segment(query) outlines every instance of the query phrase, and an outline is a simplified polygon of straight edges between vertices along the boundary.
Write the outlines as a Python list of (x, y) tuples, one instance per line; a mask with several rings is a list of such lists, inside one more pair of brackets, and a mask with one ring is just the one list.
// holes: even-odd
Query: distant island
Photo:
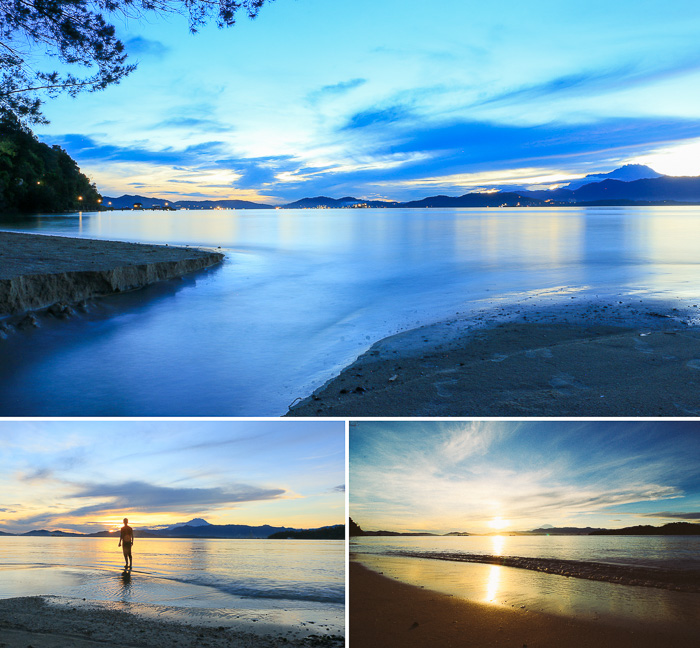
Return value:
[(189, 209), (325, 209), (398, 208), (478, 208), (523, 207), (685, 205), (700, 204), (700, 176), (680, 177), (662, 175), (647, 166), (629, 164), (608, 173), (592, 174), (556, 189), (538, 190), (528, 190), (522, 187), (510, 187), (467, 193), (460, 196), (437, 195), (405, 202), (363, 199), (350, 196), (335, 198), (324, 196), (308, 197), (281, 205), (274, 205), (241, 200), (172, 200), (134, 195), (103, 198), (103, 208), (116, 210), (149, 209), (164, 210)]
[(407, 533), (388, 531), (365, 531), (350, 518), (349, 525), (349, 536), (434, 536), (438, 537), (457, 536), (481, 536), (504, 535), (512, 536), (535, 535), (569, 535), (584, 536), (597, 535), (700, 535), (700, 524), (696, 524), (684, 522), (673, 522), (657, 527), (649, 525), (628, 527), (617, 529), (604, 529), (587, 527), (583, 528), (575, 527), (554, 527), (540, 528), (527, 531), (510, 531), (482, 534), (462, 532), (451, 532), (443, 534), (439, 534), (424, 532), (411, 532)]
[[(162, 529), (134, 529), (134, 537), (139, 538), (168, 538), (237, 539), (345, 539), (345, 525), (341, 524), (310, 529), (301, 529), (286, 527), (278, 527), (267, 525), (256, 526), (242, 525), (212, 525), (199, 517), (186, 523), (178, 524)], [(119, 537), (119, 531), (102, 531), (89, 534), (42, 529), (15, 534), (0, 531), (0, 536), (81, 537)]]

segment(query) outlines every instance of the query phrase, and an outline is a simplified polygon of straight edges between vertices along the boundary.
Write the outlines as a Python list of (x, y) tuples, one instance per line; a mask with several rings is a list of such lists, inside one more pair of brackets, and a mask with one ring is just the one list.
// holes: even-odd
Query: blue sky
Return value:
[(478, 533), (535, 529), (544, 525), (617, 528), (642, 524), (659, 525), (675, 521), (700, 522), (700, 422), (566, 422), (548, 421), (532, 422), (484, 421), (472, 422), (352, 422), (350, 428), (350, 515), (364, 530), (426, 531), (440, 533), (459, 531)]
[(5, 421), (0, 422), (0, 531), (21, 532), (42, 528), (90, 532), (119, 527), (123, 517), (128, 517), (133, 526), (148, 527), (167, 525), (201, 517), (213, 524), (264, 524), (308, 528), (345, 522), (345, 437), (344, 422), (182, 421)]
[(442, 193), (454, 195), (501, 185), (549, 186), (593, 172), (608, 171), (627, 162), (645, 163), (665, 174), (700, 175), (700, 7), (689, 0), (563, 3), (558, 0), (473, 2), (437, 0), (428, 4), (412, 0), (278, 0), (263, 8), (254, 22), (241, 15), (236, 26), (221, 31), (212, 25), (191, 36), (183, 17), (171, 16), (116, 24), (138, 70), (120, 84), (97, 94), (48, 100), (45, 111), (52, 125), (36, 128), (42, 139), (64, 146), (105, 195), (135, 193), (173, 198), (239, 198), (280, 203), (314, 195), (406, 199)]

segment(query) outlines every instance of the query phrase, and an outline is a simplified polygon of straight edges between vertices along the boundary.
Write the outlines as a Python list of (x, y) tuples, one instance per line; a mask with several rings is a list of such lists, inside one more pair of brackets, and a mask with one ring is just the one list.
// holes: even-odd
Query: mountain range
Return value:
[[(271, 537), (280, 538), (302, 538), (333, 539), (344, 538), (345, 525), (336, 525), (311, 529), (302, 529), (265, 525), (255, 526), (231, 524), (227, 525), (213, 525), (200, 518), (196, 518), (188, 522), (175, 524), (165, 528), (155, 529), (146, 529), (134, 528), (134, 534), (135, 538), (214, 538), (237, 539), (266, 539)], [(119, 531), (103, 531), (87, 534), (41, 529), (18, 534), (5, 533), (0, 531), (0, 535), (64, 537), (119, 537)]]
[(349, 523), (349, 536), (433, 536), (442, 535), (446, 536), (497, 535), (565, 535), (569, 536), (574, 535), (700, 535), (700, 524), (696, 524), (684, 522), (673, 522), (657, 527), (651, 525), (628, 527), (617, 529), (609, 529), (585, 527), (555, 527), (548, 525), (527, 531), (512, 531), (474, 534), (465, 532), (452, 532), (444, 534), (439, 534), (423, 532), (365, 531), (350, 518)]
[(662, 175), (647, 166), (629, 164), (607, 173), (591, 174), (556, 189), (542, 190), (528, 190), (523, 187), (509, 186), (496, 190), (469, 193), (459, 196), (438, 195), (405, 202), (360, 199), (349, 196), (336, 199), (324, 196), (309, 197), (279, 206), (240, 200), (173, 201), (136, 195), (125, 195), (118, 197), (103, 197), (103, 204), (112, 209), (132, 209), (136, 206), (143, 209), (313, 209), (336, 208), (416, 208), (481, 207), (543, 207), (556, 206), (692, 204), (700, 203), (700, 176), (679, 177)]

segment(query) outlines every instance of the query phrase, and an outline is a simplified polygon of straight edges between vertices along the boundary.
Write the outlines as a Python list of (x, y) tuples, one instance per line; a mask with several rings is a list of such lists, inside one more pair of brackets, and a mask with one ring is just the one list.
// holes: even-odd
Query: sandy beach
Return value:
[(277, 648), (282, 646), (339, 648), (344, 645), (344, 637), (326, 633), (312, 624), (293, 626), (266, 624), (263, 619), (248, 618), (232, 622), (228, 619), (196, 624), (159, 617), (160, 612), (157, 607), (151, 607), (150, 614), (144, 613), (145, 606), (126, 604), (99, 605), (49, 597), (20, 597), (0, 600), (0, 646), (8, 648), (62, 648), (69, 646), (84, 648), (111, 646), (124, 646), (162, 648), (177, 646), (184, 648), (198, 648), (202, 646), (248, 648)]
[(354, 648), (453, 646), (481, 648), (501, 646), (532, 648), (583, 648), (613, 646), (617, 648), (659, 648), (663, 646), (688, 647), (697, 645), (698, 635), (673, 625), (653, 631), (630, 624), (614, 624), (601, 620), (589, 620), (543, 613), (526, 607), (510, 607), (478, 603), (405, 584), (371, 571), (358, 563), (350, 561), (349, 619), (349, 644)]
[(0, 232), (0, 316), (16, 314), (41, 309), (51, 308), (57, 316), (65, 315), (68, 305), (92, 298), (135, 289), (160, 281), (181, 276), (219, 263), (225, 256), (219, 252), (201, 249), (127, 243), (122, 242), (7, 232)]
[(381, 340), (333, 379), (290, 409), (287, 416), (336, 416), (341, 417), (492, 416), (498, 417), (547, 416), (672, 416), (700, 416), (700, 329), (696, 325), (697, 304), (660, 305), (627, 298), (614, 301), (552, 306), (478, 317), (470, 321), (457, 319), (408, 331)]

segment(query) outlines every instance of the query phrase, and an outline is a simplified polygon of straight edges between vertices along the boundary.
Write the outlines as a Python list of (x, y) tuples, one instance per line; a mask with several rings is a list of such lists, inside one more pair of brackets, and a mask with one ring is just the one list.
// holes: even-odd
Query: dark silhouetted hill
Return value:
[(63, 149), (57, 146), (51, 147), (38, 141), (34, 135), (7, 112), (0, 110), (0, 210), (8, 212), (33, 213), (69, 212), (87, 209), (94, 210), (98, 208), (101, 197), (93, 183), (81, 172), (76, 163)]
[(320, 539), (345, 540), (345, 525), (334, 525), (319, 528), (294, 531), (278, 532), (270, 535), (268, 539)]
[(303, 198), (294, 202), (281, 206), (286, 209), (298, 208), (299, 209), (324, 208), (370, 207), (390, 207), (399, 206), (400, 203), (393, 201), (383, 201), (359, 199), (352, 197), (345, 197), (337, 199), (321, 196), (310, 198)]
[(149, 532), (155, 537), (182, 538), (219, 538), (242, 539), (259, 539), (268, 538), (271, 534), (275, 533), (291, 531), (297, 531), (297, 529), (286, 527), (278, 527), (267, 525), (256, 526), (242, 525), (200, 525), (196, 526), (184, 525), (173, 529), (155, 530)]
[(26, 536), (40, 536), (63, 537), (78, 537), (84, 535), (79, 533), (65, 532), (58, 530), (51, 531), (43, 529), (41, 530), (33, 530), (19, 535)]
[(364, 532), (359, 525), (358, 525), (349, 517), (349, 524), (348, 535), (352, 537), (353, 536), (360, 536), (364, 535)]
[(578, 527), (547, 527), (539, 528), (524, 532), (520, 532), (520, 534), (527, 535), (589, 535), (593, 532), (602, 530), (598, 528), (586, 527), (582, 528)]
[(700, 524), (695, 524), (684, 522), (672, 522), (659, 527), (648, 525), (635, 526), (609, 530), (605, 529), (594, 531), (589, 535), (700, 535)]
[(119, 210), (134, 209), (136, 205), (138, 209), (151, 209), (155, 208), (162, 209), (204, 209), (211, 210), (219, 208), (224, 209), (272, 209), (272, 205), (248, 201), (231, 199), (223, 200), (204, 200), (200, 201), (188, 200), (174, 200), (126, 194), (118, 197), (105, 196), (102, 201), (105, 208)]
[(512, 192), (489, 192), (487, 193), (470, 193), (457, 197), (440, 195), (403, 203), (397, 203), (398, 207), (412, 208), (461, 207), (504, 207), (527, 206), (541, 206), (545, 203), (541, 199)]
[(350, 524), (349, 535), (352, 536), (435, 536), (439, 534), (424, 532), (396, 532), (383, 530), (377, 531), (365, 531), (350, 518)]
[[(300, 529), (296, 528), (266, 525), (255, 526), (243, 525), (213, 525), (199, 517), (187, 523), (173, 525), (164, 529), (152, 529), (134, 528), (134, 534), (135, 538), (213, 538), (236, 539), (266, 539), (275, 534), (295, 534), (316, 533), (330, 537), (340, 534), (344, 538), (344, 525), (327, 526), (316, 529)], [(66, 536), (79, 537), (119, 537), (119, 530), (103, 531), (88, 534), (43, 530), (33, 530), (22, 534), (13, 534), (0, 532), (0, 535), (14, 535), (56, 537)], [(297, 537), (308, 537), (300, 535)]]

